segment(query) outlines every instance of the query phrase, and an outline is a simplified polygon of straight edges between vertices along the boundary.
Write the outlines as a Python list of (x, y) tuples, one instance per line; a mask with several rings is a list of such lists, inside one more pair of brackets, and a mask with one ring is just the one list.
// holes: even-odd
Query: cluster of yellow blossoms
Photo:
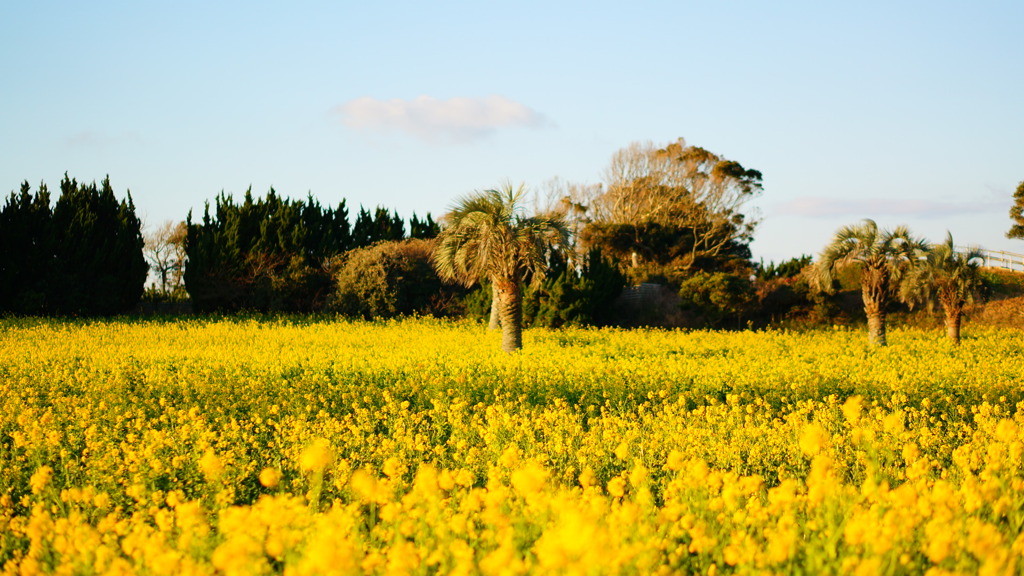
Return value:
[(0, 574), (690, 574), (694, 573), (1009, 574), (1024, 572), (1024, 366), (1020, 331), (971, 329), (958, 349), (931, 331), (895, 330), (886, 349), (869, 349), (858, 331), (708, 333), (704, 332), (591, 330), (527, 331), (523, 353), (498, 353), (498, 337), (475, 324), (419, 320), (379, 323), (281, 318), (216, 320), (67, 322), (0, 320)]

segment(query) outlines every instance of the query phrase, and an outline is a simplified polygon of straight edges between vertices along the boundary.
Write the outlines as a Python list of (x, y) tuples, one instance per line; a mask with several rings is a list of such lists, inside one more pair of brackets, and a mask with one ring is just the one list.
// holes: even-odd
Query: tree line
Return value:
[(324, 207), (310, 195), (304, 201), (281, 198), (273, 188), (263, 197), (254, 200), (250, 189), (239, 204), (231, 196), (222, 194), (215, 199), (213, 208), (208, 203), (200, 220), (193, 220), (191, 213), (186, 221), (184, 285), (191, 297), (194, 309), (199, 312), (232, 312), (241, 310), (307, 312), (323, 309), (332, 292), (334, 259), (351, 251), (381, 242), (431, 238), (439, 232), (439, 227), (429, 214), (422, 220), (413, 213), (407, 234), (404, 220), (395, 212), (379, 207), (373, 213), (361, 207), (351, 225), (348, 210), (344, 199), (335, 207)]
[[(240, 201), (221, 192), (199, 215), (163, 225), (143, 237), (130, 195), (117, 201), (108, 178), (99, 184), (81, 184), (65, 176), (55, 205), (44, 183), (33, 194), (27, 182), (9, 198), (0, 217), (0, 274), (0, 312), (23, 314), (112, 314), (133, 311), (144, 293), (147, 260), (156, 280), (146, 294), (149, 299), (188, 298), (195, 312), (335, 312), (368, 318), (415, 314), (478, 316), (509, 332), (508, 347), (515, 348), (521, 326), (559, 326), (565, 324), (744, 327), (797, 317), (828, 319), (842, 313), (841, 289), (859, 286), (873, 341), (884, 342), (884, 313), (895, 303), (926, 303), (928, 295), (911, 295), (909, 279), (939, 249), (922, 245), (902, 257), (907, 265), (879, 271), (867, 238), (885, 236), (891, 232), (843, 229), (814, 265), (808, 255), (779, 263), (752, 262), (750, 248), (758, 221), (748, 206), (762, 191), (762, 173), (680, 139), (665, 144), (633, 143), (614, 154), (600, 184), (578, 184), (552, 180), (533, 195), (511, 185), (458, 198), (441, 220), (413, 215), (408, 221), (382, 207), (350, 214), (344, 199), (336, 206), (323, 206), (311, 195), (294, 201), (272, 190), (258, 198), (248, 189)], [(1024, 184), (1020, 184), (1011, 216), (1017, 222), (1009, 235), (1020, 234)], [(897, 244), (906, 248), (911, 243), (896, 230)], [(864, 287), (881, 277), (886, 289)]]

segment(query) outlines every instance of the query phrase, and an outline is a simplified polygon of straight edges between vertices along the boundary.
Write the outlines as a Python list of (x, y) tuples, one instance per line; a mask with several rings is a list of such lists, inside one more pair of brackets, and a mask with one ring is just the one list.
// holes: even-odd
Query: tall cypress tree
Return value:
[(52, 232), (52, 211), (50, 203), (50, 195), (45, 183), (41, 183), (36, 194), (32, 194), (30, 184), (25, 180), (18, 193), (12, 193), (0, 213), (0, 312), (9, 312), (17, 314), (42, 314), (48, 311), (48, 288), (54, 265), (54, 240)]
[(61, 183), (61, 192), (53, 211), (53, 227), (55, 242), (54, 311), (63, 314), (84, 315), (125, 313), (135, 307), (141, 298), (148, 268), (144, 258), (141, 225), (129, 192), (127, 200), (117, 201), (108, 177), (102, 181), (101, 186), (81, 184), (65, 175)]
[(331, 279), (324, 265), (329, 258), (348, 249), (351, 244), (351, 235), (344, 201), (335, 209), (325, 209), (310, 196), (306, 201), (294, 201), (282, 198), (272, 188), (266, 197), (254, 199), (249, 189), (241, 204), (236, 204), (230, 196), (222, 194), (216, 198), (214, 211), (207, 205), (201, 222), (194, 222), (189, 213), (186, 246), (188, 262), (185, 273), (185, 283), (197, 311), (234, 311), (246, 309), (262, 311), (308, 311), (318, 308), (331, 289)]
[(61, 314), (86, 315), (123, 313), (133, 309), (141, 298), (148, 268), (144, 258), (141, 228), (130, 193), (124, 201), (117, 200), (108, 178), (104, 179), (101, 186), (80, 184), (65, 174), (56, 204), (51, 210), (49, 192), (43, 182), (34, 196), (27, 182), (23, 184), (19, 193), (11, 195), (0, 216), (0, 310), (22, 314)]
[(366, 209), (361, 206), (352, 228), (352, 248), (359, 248), (367, 246), (377, 241), (375, 224), (374, 219)]
[(379, 207), (375, 210), (373, 227), (374, 233), (373, 242), (384, 241), (396, 241), (404, 239), (405, 235), (404, 228), (404, 220), (395, 212), (393, 213), (382, 207)]
[(414, 212), (409, 223), (409, 237), (417, 239), (428, 239), (436, 237), (440, 232), (440, 226), (434, 221), (429, 213), (421, 221)]

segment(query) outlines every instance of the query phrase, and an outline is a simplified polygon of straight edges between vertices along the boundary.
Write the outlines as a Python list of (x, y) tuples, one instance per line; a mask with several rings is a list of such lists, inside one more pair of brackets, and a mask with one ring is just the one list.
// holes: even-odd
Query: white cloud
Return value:
[(442, 100), (427, 96), (420, 96), (412, 100), (393, 99), (381, 100), (365, 97), (350, 101), (338, 107), (343, 123), (351, 128), (370, 131), (383, 130), (396, 130), (406, 132), (425, 140), (461, 143), (486, 137), (500, 128), (516, 126), (534, 128), (543, 127), (549, 123), (544, 116), (522, 104), (497, 95), (484, 98), (454, 98)]
[(875, 218), (881, 216), (898, 216), (905, 217), (938, 218), (974, 213), (993, 213), (1008, 210), (1008, 205), (1004, 202), (997, 202), (989, 200), (981, 200), (974, 202), (954, 202), (924, 199), (890, 199), (882, 198), (842, 199), (822, 197), (803, 197), (774, 206), (776, 214), (815, 217), (848, 216), (863, 218)]

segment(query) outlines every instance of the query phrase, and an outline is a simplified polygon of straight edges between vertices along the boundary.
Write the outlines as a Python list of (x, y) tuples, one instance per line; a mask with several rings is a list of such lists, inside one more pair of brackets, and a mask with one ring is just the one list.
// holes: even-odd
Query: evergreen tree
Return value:
[(366, 209), (361, 206), (352, 228), (352, 248), (358, 248), (368, 246), (376, 241), (376, 236), (374, 219)]
[(383, 207), (379, 207), (375, 210), (374, 221), (374, 236), (372, 243), (383, 241), (399, 241), (405, 238), (404, 228), (404, 221), (396, 212), (393, 214)]
[(554, 328), (566, 325), (587, 325), (604, 326), (613, 323), (611, 313), (613, 301), (621, 294), (626, 282), (626, 278), (615, 263), (604, 257), (599, 249), (592, 249), (582, 259), (578, 268), (574, 268), (556, 252), (552, 252), (547, 276), (541, 285), (530, 288), (524, 298), (524, 316), (528, 325)]
[(83, 315), (124, 313), (135, 307), (141, 299), (148, 269), (143, 253), (142, 227), (129, 191), (126, 201), (117, 201), (107, 176), (98, 189), (95, 183), (87, 185), (81, 184), (65, 175), (61, 183), (61, 193), (53, 210), (55, 269), (51, 278), (54, 311), (63, 314)]
[(52, 211), (50, 203), (50, 195), (45, 183), (41, 183), (37, 193), (33, 195), (29, 183), (25, 180), (18, 194), (12, 193), (0, 214), (0, 311), (18, 314), (41, 314), (48, 310), (48, 285), (54, 266), (54, 241), (52, 229)]
[(125, 200), (117, 201), (108, 176), (100, 185), (79, 183), (65, 174), (55, 206), (51, 210), (50, 193), (43, 182), (34, 196), (27, 182), (23, 183), (19, 193), (11, 195), (0, 214), (0, 275), (4, 280), (0, 285), (0, 310), (22, 314), (107, 315), (131, 311), (141, 299), (148, 268), (144, 256), (141, 226), (129, 191)]
[(347, 209), (343, 200), (336, 209), (325, 209), (309, 195), (305, 201), (284, 200), (272, 188), (264, 198), (254, 199), (250, 189), (246, 193), (241, 204), (236, 204), (231, 197), (222, 193), (216, 198), (213, 213), (207, 203), (201, 222), (195, 223), (189, 214), (186, 247), (188, 262), (185, 273), (185, 283), (197, 311), (232, 311), (246, 309), (265, 311), (308, 311), (321, 308), (331, 290), (331, 277), (326, 265), (331, 258), (352, 248), (354, 239), (350, 231)]
[(440, 226), (434, 221), (428, 212), (424, 220), (420, 220), (414, 212), (409, 223), (409, 237), (416, 239), (429, 239), (434, 238), (440, 233)]

